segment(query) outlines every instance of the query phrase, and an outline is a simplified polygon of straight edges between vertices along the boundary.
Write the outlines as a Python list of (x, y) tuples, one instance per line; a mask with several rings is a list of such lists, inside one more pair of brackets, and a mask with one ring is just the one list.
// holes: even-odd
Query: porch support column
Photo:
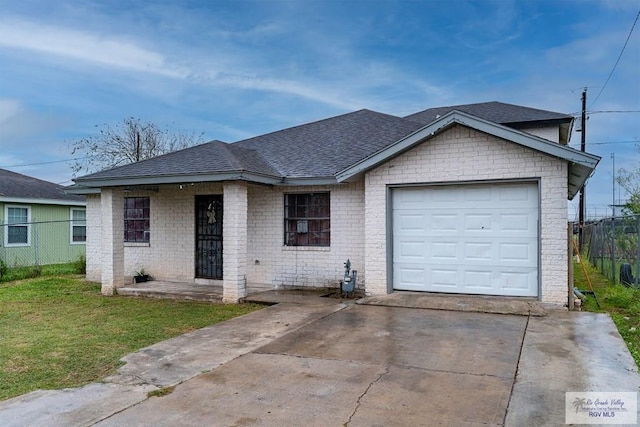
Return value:
[(118, 189), (103, 188), (101, 192), (101, 282), (101, 291), (103, 295), (113, 295), (116, 288), (124, 286), (124, 204), (122, 190)]
[(240, 181), (224, 182), (223, 189), (223, 302), (230, 303), (237, 303), (242, 298), (246, 297), (247, 249), (247, 215), (248, 206), (247, 183)]

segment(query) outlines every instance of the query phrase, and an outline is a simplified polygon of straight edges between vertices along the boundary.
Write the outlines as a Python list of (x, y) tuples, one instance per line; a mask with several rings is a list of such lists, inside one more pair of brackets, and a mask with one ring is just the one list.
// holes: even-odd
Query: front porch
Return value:
[[(223, 285), (199, 284), (186, 282), (162, 280), (153, 280), (145, 282), (129, 284), (118, 288), (116, 292), (119, 295), (181, 300), (212, 302), (222, 302), (223, 298)], [(247, 285), (246, 288), (247, 297), (274, 289), (253, 285)]]
[[(163, 280), (154, 280), (146, 282), (133, 283), (117, 289), (117, 295), (170, 299), (188, 301), (196, 301), (222, 303), (222, 285), (203, 285), (191, 282), (183, 282)], [(264, 304), (275, 304), (283, 302), (300, 302), (321, 297), (335, 292), (338, 288), (316, 288), (308, 287), (304, 288), (287, 286), (275, 288), (271, 286), (265, 286), (246, 284), (247, 296), (242, 298), (241, 302), (252, 302)]]
[[(316, 287), (299, 287), (291, 286), (279, 287), (247, 285), (247, 296), (239, 302), (255, 303), (270, 305), (282, 303), (323, 304), (331, 304), (348, 301), (367, 305), (453, 311), (460, 311), (544, 317), (550, 309), (555, 309), (559, 307), (540, 302), (534, 298), (459, 294), (448, 294), (424, 292), (396, 291), (388, 295), (364, 297), (362, 290), (347, 298), (340, 295), (338, 288)], [(223, 285), (205, 285), (186, 282), (154, 280), (147, 282), (131, 284), (117, 290), (117, 295), (222, 303)]]

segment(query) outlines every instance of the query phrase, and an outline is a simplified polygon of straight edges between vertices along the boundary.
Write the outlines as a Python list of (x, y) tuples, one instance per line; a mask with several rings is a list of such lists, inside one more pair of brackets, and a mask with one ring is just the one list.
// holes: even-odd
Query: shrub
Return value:
[(84, 255), (80, 255), (78, 259), (72, 262), (73, 269), (76, 274), (86, 274), (86, 258)]
[(7, 272), (8, 268), (8, 267), (5, 261), (1, 259), (0, 260), (0, 280), (2, 280), (3, 276), (5, 276)]

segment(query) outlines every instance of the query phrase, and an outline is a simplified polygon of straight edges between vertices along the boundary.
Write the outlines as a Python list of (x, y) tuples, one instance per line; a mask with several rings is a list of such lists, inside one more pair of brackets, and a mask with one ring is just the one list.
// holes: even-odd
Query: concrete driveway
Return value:
[[(640, 381), (635, 364), (608, 316), (590, 313), (571, 313), (561, 310), (527, 309), (527, 304), (513, 309), (507, 300), (472, 298), (460, 306), (461, 311), (452, 311), (451, 303), (460, 305), (461, 298), (449, 297), (432, 307), (437, 298), (398, 292), (386, 299), (370, 299), (369, 304), (345, 304), (323, 298), (302, 296), (251, 314), (158, 344), (128, 356), (120, 374), (80, 389), (33, 393), (0, 403), (0, 425), (44, 425), (155, 426), (194, 425), (247, 426), (251, 425), (368, 426), (447, 425), (455, 426), (488, 425), (564, 425), (566, 391), (638, 391)], [(147, 397), (147, 392), (175, 384), (175, 388), (162, 397)], [(488, 300), (497, 312), (520, 312), (516, 314), (485, 313)]]

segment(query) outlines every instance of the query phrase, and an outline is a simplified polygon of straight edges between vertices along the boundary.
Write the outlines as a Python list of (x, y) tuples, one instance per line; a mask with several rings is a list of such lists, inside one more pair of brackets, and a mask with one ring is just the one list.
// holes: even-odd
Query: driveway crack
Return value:
[(527, 320), (525, 324), (518, 356), (516, 367), (512, 383), (506, 410), (504, 414), (503, 421), (503, 425), (505, 424), (508, 413), (511, 405), (511, 401), (513, 397), (513, 393), (517, 382), (520, 369), (520, 364), (527, 334), (529, 325), (532, 316), (530, 312), (527, 318)]
[(388, 364), (382, 373), (368, 385), (364, 392), (358, 397), (355, 407), (348, 419), (343, 425), (344, 427), (348, 426), (360, 407), (361, 401), (366, 394), (368, 393), (372, 386), (380, 381), (383, 376), (389, 373), (390, 366)]

